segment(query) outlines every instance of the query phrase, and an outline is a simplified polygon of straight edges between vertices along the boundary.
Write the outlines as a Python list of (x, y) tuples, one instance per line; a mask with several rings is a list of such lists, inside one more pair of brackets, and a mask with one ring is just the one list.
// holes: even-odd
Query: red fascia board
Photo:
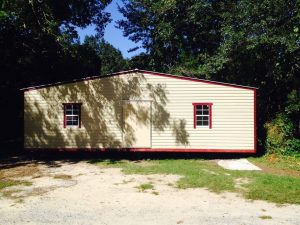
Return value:
[(233, 87), (242, 89), (251, 90), (256, 89), (258, 88), (233, 84), (207, 80), (197, 78), (187, 77), (169, 74), (143, 70), (135, 69), (136, 70), (131, 70), (118, 72), (103, 76), (95, 76), (78, 79), (75, 79), (70, 81), (66, 81), (48, 84), (36, 86), (20, 89), (20, 90), (25, 92), (28, 91), (44, 88), (53, 86), (57, 86), (65, 84), (74, 83), (84, 81), (92, 80), (111, 77), (115, 76), (124, 75), (130, 73), (139, 73), (137, 72), (148, 74), (167, 77), (176, 79), (187, 80), (196, 82), (213, 84), (217, 85)]
[(245, 150), (241, 149), (196, 149), (176, 148), (24, 148), (25, 150), (30, 151), (67, 151), (71, 152), (78, 151), (89, 151), (93, 152), (97, 151), (102, 152), (108, 151), (125, 152), (164, 152), (185, 153), (235, 153), (256, 153), (256, 150), (252, 150), (246, 149)]
[(162, 73), (155, 72), (149, 71), (140, 70), (140, 72), (145, 72), (143, 73), (150, 74), (160, 76), (169, 77), (177, 79), (186, 80), (203, 83), (205, 83), (217, 85), (233, 87), (242, 89), (251, 90), (256, 89), (258, 88), (245, 86), (234, 84), (226, 83), (215, 81), (206, 80), (197, 78), (187, 77), (175, 75)]

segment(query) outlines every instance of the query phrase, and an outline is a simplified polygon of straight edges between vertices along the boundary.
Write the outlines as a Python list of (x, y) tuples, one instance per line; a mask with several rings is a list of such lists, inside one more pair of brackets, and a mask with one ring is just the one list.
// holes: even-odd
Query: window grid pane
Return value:
[(66, 105), (65, 106), (65, 125), (68, 126), (80, 126), (79, 124), (80, 118), (79, 120), (80, 112), (80, 105), (78, 104), (68, 104)]
[(195, 117), (196, 126), (202, 127), (206, 127), (209, 126), (209, 107), (211, 106), (207, 105), (196, 105), (195, 115), (196, 119)]

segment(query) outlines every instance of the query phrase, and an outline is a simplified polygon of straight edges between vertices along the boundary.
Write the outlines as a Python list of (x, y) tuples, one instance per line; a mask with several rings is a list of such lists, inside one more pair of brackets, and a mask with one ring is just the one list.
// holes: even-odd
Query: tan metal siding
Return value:
[[(183, 133), (187, 133), (188, 137), (176, 142), (176, 136), (185, 136), (182, 134), (177, 134), (174, 131), (174, 125), (167, 127), (163, 132), (153, 131), (152, 138), (152, 148), (181, 148), (204, 149), (231, 149), (254, 150), (254, 91), (250, 90), (232, 87), (197, 82), (193, 82), (186, 80), (174, 79), (160, 76), (146, 75), (148, 82), (153, 85), (158, 84), (164, 84), (168, 93), (167, 97), (168, 103), (164, 109), (170, 113), (170, 120), (173, 123), (181, 120), (185, 122)], [(193, 107), (192, 102), (209, 102), (213, 103), (212, 110), (212, 129), (206, 128), (194, 128)]]
[[(152, 148), (223, 149), (254, 150), (254, 90), (197, 82), (147, 74), (134, 73), (123, 75), (49, 87), (25, 92), (24, 96), (25, 106), (25, 148), (79, 148), (122, 147), (122, 100), (152, 100)], [(212, 129), (206, 128), (193, 128), (193, 102), (212, 102)], [(68, 102), (82, 102), (82, 128), (63, 128), (63, 108), (62, 104)]]

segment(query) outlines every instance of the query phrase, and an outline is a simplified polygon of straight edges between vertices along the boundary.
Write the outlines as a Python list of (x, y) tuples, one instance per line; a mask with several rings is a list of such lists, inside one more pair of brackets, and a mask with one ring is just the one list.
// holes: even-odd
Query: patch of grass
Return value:
[(268, 174), (257, 174), (251, 183), (247, 185), (249, 191), (244, 193), (247, 199), (261, 200), (259, 199), (271, 201), (277, 203), (289, 203), (300, 204), (300, 179), (295, 177), (287, 176), (279, 176)]
[(1, 180), (0, 183), (0, 190), (5, 188), (8, 187), (16, 185), (18, 185), (18, 182), (16, 181), (7, 180), (5, 181), (6, 180)]
[(271, 216), (261, 215), (263, 216), (259, 216), (259, 218), (264, 220), (268, 219), (272, 219), (272, 217)]
[(155, 191), (152, 191), (152, 194), (157, 195), (159, 195), (159, 192)]
[(71, 175), (63, 174), (57, 174), (52, 177), (55, 179), (59, 179), (68, 180), (72, 179), (72, 176)]
[(249, 158), (250, 161), (254, 163), (260, 167), (266, 172), (279, 175), (284, 175), (299, 176), (300, 178), (300, 157), (285, 156), (281, 156), (274, 154), (270, 154), (272, 155), (267, 155), (263, 157), (255, 158)]
[(39, 170), (38, 166), (34, 164), (31, 164), (27, 165), (23, 165), (10, 168), (1, 169), (0, 172), (0, 192), (1, 190), (3, 196), (6, 197), (13, 197), (11, 196), (15, 193), (19, 191), (15, 190), (2, 190), (8, 187), (15, 186), (19, 185), (28, 186), (32, 185), (32, 182), (18, 179), (24, 177), (32, 177), (37, 174), (38, 174)]
[(24, 181), (10, 180), (0, 180), (0, 190), (1, 190), (7, 187), (19, 185), (23, 185), (28, 186), (32, 185), (32, 183), (28, 181)]
[(13, 186), (21, 185), (28, 186), (32, 185), (32, 182), (27, 181), (9, 180), (0, 180), (0, 190), (2, 194), (3, 197), (15, 199), (19, 199), (19, 198), (14, 196), (14, 194), (19, 192), (20, 190), (13, 190), (7, 189), (9, 190), (3, 189), (5, 188)]
[[(278, 173), (271, 173), (267, 171), (236, 171), (226, 170), (218, 166), (215, 162), (201, 159), (192, 159), (186, 160), (182, 159), (178, 160), (169, 160), (154, 160), (146, 165), (139, 166), (139, 162), (129, 161), (124, 160), (111, 162), (112, 161), (103, 161), (96, 163), (102, 167), (109, 167), (122, 168), (122, 171), (126, 174), (172, 174), (181, 175), (182, 177), (176, 184), (178, 188), (195, 188), (199, 187), (206, 188), (211, 191), (218, 193), (226, 191), (237, 192), (249, 199), (258, 199), (273, 202), (280, 204), (285, 203), (300, 204), (300, 180), (298, 176), (289, 175), (278, 175)], [(296, 160), (293, 162), (293, 166), (287, 167), (292, 171), (298, 171), (298, 164), (300, 161)], [(281, 160), (280, 162), (280, 166), (277, 165), (277, 169), (286, 168), (285, 165), (289, 165), (289, 160), (288, 162)], [(259, 161), (267, 167), (266, 159), (257, 159), (251, 158), (250, 160), (255, 163)], [(240, 181), (247, 180), (247, 182), (242, 182), (237, 185), (237, 181)]]
[(146, 190), (153, 189), (154, 188), (153, 184), (149, 183), (146, 183), (142, 184), (137, 187), (140, 191), (144, 192)]

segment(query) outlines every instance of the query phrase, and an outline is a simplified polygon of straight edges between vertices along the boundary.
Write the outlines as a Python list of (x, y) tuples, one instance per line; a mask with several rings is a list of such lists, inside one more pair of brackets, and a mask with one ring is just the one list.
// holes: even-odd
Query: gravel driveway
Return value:
[[(0, 224), (92, 224), (142, 225), (147, 224), (152, 225), (159, 224), (163, 225), (174, 224), (207, 224), (227, 224), (246, 225), (272, 224), (277, 225), (300, 224), (300, 205), (292, 205), (279, 206), (262, 201), (249, 201), (240, 197), (235, 193), (228, 193), (216, 194), (203, 189), (176, 189), (173, 185), (180, 177), (172, 175), (125, 175), (118, 169), (103, 169), (85, 162), (69, 163), (57, 162), (56, 166), (38, 165), (41, 174), (27, 178), (33, 182), (33, 186), (15, 186), (7, 189), (13, 192), (13, 197), (21, 197), (24, 201), (18, 202), (14, 199), (1, 197), (0, 202)], [(154, 185), (154, 190), (141, 191), (137, 187), (142, 184), (150, 182)]]

